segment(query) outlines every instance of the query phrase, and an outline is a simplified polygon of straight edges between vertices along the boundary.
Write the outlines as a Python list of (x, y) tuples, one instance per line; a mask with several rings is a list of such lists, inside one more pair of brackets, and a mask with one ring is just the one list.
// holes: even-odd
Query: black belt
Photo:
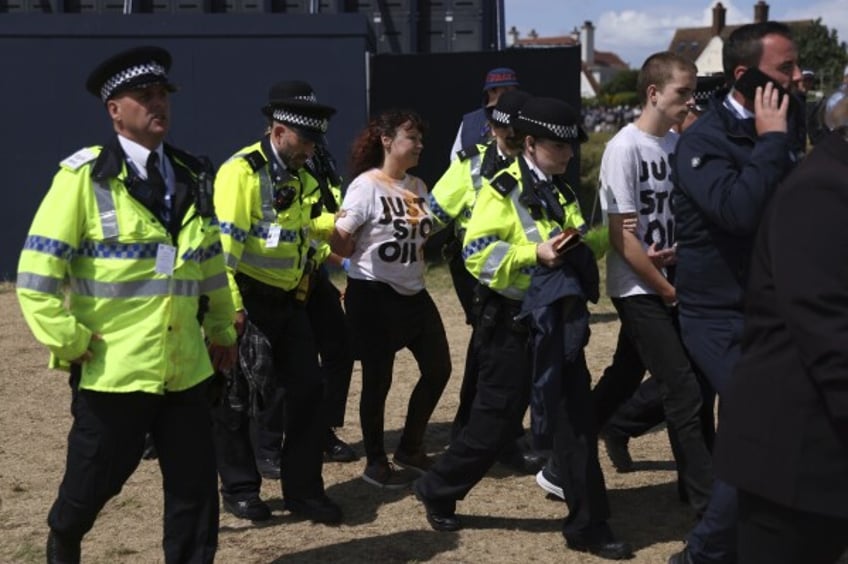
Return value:
[(259, 281), (243, 273), (238, 273), (234, 276), (239, 289), (243, 297), (256, 298), (260, 298), (273, 301), (277, 303), (285, 303), (295, 300), (295, 290), (285, 290)]

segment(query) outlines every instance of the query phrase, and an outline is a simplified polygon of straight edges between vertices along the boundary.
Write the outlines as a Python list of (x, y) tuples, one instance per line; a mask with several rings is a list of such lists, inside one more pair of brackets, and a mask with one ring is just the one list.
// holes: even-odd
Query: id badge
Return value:
[(157, 248), (155, 267), (156, 273), (170, 276), (173, 275), (175, 265), (176, 253), (176, 247), (165, 244), (159, 244)]
[(280, 239), (281, 233), (281, 229), (280, 225), (274, 224), (270, 226), (268, 234), (265, 243), (265, 248), (274, 248), (278, 247)]

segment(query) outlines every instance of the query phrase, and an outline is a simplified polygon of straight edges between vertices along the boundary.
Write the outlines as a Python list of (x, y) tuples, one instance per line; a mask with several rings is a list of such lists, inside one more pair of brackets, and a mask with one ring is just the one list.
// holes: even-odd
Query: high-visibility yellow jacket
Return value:
[[(327, 239), (332, 229), (332, 216), (313, 214), (319, 184), (304, 167), (293, 173), (284, 170), (274, 179), (272, 150), (267, 135), (262, 140), (240, 150), (220, 167), (215, 182), (215, 209), (221, 225), (221, 237), (232, 298), (237, 310), (245, 309), (234, 276), (239, 272), (268, 285), (287, 291), (296, 288), (302, 276), (311, 237)], [(290, 202), (285, 209), (275, 209), (275, 205), (287, 191)]]
[(479, 144), (458, 152), (458, 158), (452, 161), (449, 167), (435, 185), (429, 195), (429, 205), (435, 219), (444, 226), (455, 221), (455, 232), (460, 239), (464, 233), (476, 199), (484, 180), (489, 180), (508, 163), (501, 163), (497, 148), (497, 144), (495, 140), (487, 144)]
[[(210, 376), (213, 371), (197, 317), (201, 294), (210, 299), (202, 328), (212, 342), (223, 345), (235, 344), (234, 311), (227, 287), (218, 229), (214, 216), (200, 217), (193, 202), (201, 166), (192, 156), (165, 145), (165, 152), (172, 163), (176, 178), (174, 211), (183, 219), (171, 233), (127, 190), (128, 168), (116, 137), (113, 144), (82, 149), (61, 163), (60, 168), (35, 217), (19, 261), (16, 290), (26, 320), (37, 339), (51, 350), (53, 367), (65, 367), (90, 348), (94, 356), (82, 366), (81, 388), (100, 391), (160, 393), (188, 389)], [(157, 273), (157, 253), (162, 263), (163, 246), (174, 247), (173, 274)], [(92, 340), (92, 334), (99, 334), (103, 340)]]
[(535, 220), (522, 195), (525, 185), (532, 180), (523, 179), (519, 161), (524, 157), (518, 157), (512, 164), (489, 181), (484, 180), (468, 223), (463, 244), (463, 256), (467, 270), (481, 283), (509, 299), (522, 300), (529, 286), (533, 268), (537, 265), (536, 246), (567, 228), (576, 228), (584, 234), (584, 239), (599, 259), (605, 251), (604, 233), (591, 234), (580, 210), (576, 195), (566, 184), (557, 193), (564, 212), (564, 221), (558, 225), (543, 209)]

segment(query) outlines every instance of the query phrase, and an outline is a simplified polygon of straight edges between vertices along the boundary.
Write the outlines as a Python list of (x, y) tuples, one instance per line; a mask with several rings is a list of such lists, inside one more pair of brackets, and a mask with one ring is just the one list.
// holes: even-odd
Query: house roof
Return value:
[[(679, 54), (695, 62), (702, 53), (710, 41), (715, 35), (711, 26), (705, 27), (679, 28), (676, 30), (669, 45), (668, 50)], [(804, 28), (813, 24), (814, 20), (796, 20), (781, 22), (787, 25), (794, 31), (799, 28)], [(723, 41), (727, 39), (731, 33), (743, 24), (724, 26), (718, 34)]]
[[(514, 44), (515, 47), (532, 47), (536, 48), (547, 47), (557, 47), (576, 46), (580, 44), (579, 39), (570, 34), (565, 36), (555, 36), (518, 39)], [(594, 50), (594, 66), (598, 66), (623, 69), (628, 69), (629, 67), (616, 53), (604, 51)]]

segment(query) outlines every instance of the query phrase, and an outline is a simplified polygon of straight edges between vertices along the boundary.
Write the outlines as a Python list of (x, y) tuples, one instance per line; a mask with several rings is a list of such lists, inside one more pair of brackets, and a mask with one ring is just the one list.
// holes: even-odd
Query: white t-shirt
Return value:
[[(674, 220), (670, 200), (672, 190), (670, 156), (674, 152), (679, 136), (676, 132), (669, 131), (664, 137), (657, 137), (644, 132), (632, 123), (622, 128), (608, 143), (603, 155), (600, 171), (600, 200), (606, 223), (609, 213), (618, 214), (636, 213), (638, 221), (636, 235), (646, 251), (653, 242), (658, 250), (672, 247), (674, 243)], [(654, 290), (643, 281), (613, 248), (607, 254), (607, 292), (612, 297), (622, 297), (644, 294), (656, 294)]]
[(380, 281), (388, 284), (397, 292), (404, 295), (412, 295), (424, 289), (424, 243), (433, 230), (433, 220), (427, 202), (427, 188), (421, 179), (408, 174), (401, 180), (392, 179), (376, 168), (357, 176), (348, 187), (336, 225), (337, 228), (353, 235), (356, 239), (354, 252), (350, 258), (349, 276), (355, 279)]

